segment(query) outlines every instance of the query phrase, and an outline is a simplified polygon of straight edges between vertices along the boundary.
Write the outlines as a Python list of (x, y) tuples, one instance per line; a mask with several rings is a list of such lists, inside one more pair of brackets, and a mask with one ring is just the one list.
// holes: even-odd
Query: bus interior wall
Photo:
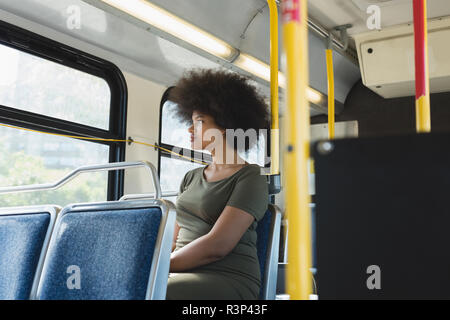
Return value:
[[(128, 91), (128, 97), (127, 136), (146, 143), (153, 144), (158, 141), (159, 129), (159, 105), (162, 95), (166, 88), (164, 86), (136, 75), (127, 71), (123, 71), (127, 83)], [(124, 194), (147, 193), (155, 192), (153, 186), (144, 167), (125, 171), (124, 184)], [(158, 162), (158, 153), (155, 149), (133, 143), (126, 146), (126, 161), (133, 161), (146, 160), (152, 162), (157, 168)]]

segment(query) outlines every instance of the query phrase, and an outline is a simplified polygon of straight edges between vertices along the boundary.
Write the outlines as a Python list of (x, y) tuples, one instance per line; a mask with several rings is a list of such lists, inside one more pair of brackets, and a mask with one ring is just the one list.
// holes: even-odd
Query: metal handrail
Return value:
[(279, 24), (277, 4), (275, 0), (267, 0), (269, 8), (270, 18), (270, 88), (271, 110), (271, 175), (277, 175), (280, 173), (279, 166), (279, 144), (280, 140), (279, 133), (279, 85), (278, 80), (279, 72), (279, 68), (278, 64), (279, 56), (278, 40), (279, 36), (278, 24)]
[(121, 162), (104, 164), (94, 165), (88, 165), (80, 167), (74, 170), (55, 183), (39, 184), (22, 186), (6, 187), (0, 187), (0, 194), (27, 192), (50, 190), (54, 190), (64, 185), (73, 179), (81, 173), (87, 172), (110, 171), (140, 167), (144, 167), (148, 169), (152, 177), (153, 185), (155, 189), (156, 199), (161, 198), (162, 193), (156, 169), (149, 161), (139, 161), (135, 162)]
[[(118, 200), (120, 201), (131, 200), (150, 199), (155, 199), (156, 194), (154, 193), (149, 193), (145, 194), (128, 194), (123, 196)], [(163, 191), (161, 197), (163, 198), (167, 197), (171, 197), (178, 196), (178, 192), (176, 191)]]

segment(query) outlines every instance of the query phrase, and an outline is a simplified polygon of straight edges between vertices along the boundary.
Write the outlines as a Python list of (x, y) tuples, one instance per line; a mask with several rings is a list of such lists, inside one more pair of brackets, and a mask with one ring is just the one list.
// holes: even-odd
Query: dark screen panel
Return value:
[[(318, 285), (320, 299), (405, 299), (428, 298), (450, 298), (450, 147), (450, 134), (424, 134), (418, 135), (376, 138), (335, 140), (331, 153), (319, 152), (319, 143), (314, 146), (314, 153), (316, 172), (316, 218)], [(372, 275), (367, 273), (367, 268), (372, 265), (380, 266), (381, 289), (368, 290), (367, 279)]]

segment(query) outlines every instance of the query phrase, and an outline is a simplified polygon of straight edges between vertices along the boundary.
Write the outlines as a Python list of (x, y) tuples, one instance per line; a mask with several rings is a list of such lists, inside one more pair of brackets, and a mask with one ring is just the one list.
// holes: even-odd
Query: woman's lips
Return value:
[(190, 137), (190, 141), (193, 142), (194, 141), (194, 137), (192, 134)]

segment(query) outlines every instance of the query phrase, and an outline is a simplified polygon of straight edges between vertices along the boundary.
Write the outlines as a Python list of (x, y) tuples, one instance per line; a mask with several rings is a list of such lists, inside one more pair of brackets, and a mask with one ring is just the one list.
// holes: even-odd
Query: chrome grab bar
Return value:
[(4, 187), (0, 187), (0, 194), (40, 191), (49, 190), (54, 190), (64, 185), (73, 179), (81, 173), (87, 172), (110, 171), (140, 167), (144, 167), (148, 169), (152, 177), (153, 187), (154, 185), (156, 199), (160, 199), (162, 194), (161, 188), (157, 172), (153, 164), (147, 161), (139, 161), (135, 162), (120, 162), (104, 164), (83, 166), (76, 169), (69, 173), (60, 180), (54, 183), (40, 184), (22, 186)]
[[(129, 194), (122, 196), (119, 200), (119, 201), (132, 200), (151, 199), (155, 199), (155, 193), (148, 193), (146, 194)], [(164, 191), (163, 190), (161, 198), (168, 197), (178, 196), (178, 192), (176, 191)]]

